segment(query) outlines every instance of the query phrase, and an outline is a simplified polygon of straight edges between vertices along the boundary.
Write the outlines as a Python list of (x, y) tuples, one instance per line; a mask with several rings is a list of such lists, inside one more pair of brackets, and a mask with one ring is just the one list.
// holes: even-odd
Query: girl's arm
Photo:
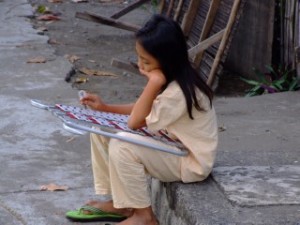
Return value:
[(164, 76), (161, 71), (162, 70), (156, 69), (149, 72), (144, 71), (140, 70), (142, 74), (144, 74), (148, 79), (148, 81), (141, 95), (133, 106), (130, 117), (128, 121), (128, 127), (132, 129), (137, 129), (142, 127), (146, 125), (145, 118), (147, 117), (151, 110), (152, 106), (154, 100), (160, 92), (163, 86), (166, 82), (166, 80)]
[(122, 104), (118, 105), (108, 104), (104, 103), (102, 99), (98, 96), (94, 94), (87, 93), (80, 101), (81, 104), (85, 105), (94, 110), (106, 112), (109, 112), (121, 114), (125, 114), (129, 115), (131, 113), (134, 104)]

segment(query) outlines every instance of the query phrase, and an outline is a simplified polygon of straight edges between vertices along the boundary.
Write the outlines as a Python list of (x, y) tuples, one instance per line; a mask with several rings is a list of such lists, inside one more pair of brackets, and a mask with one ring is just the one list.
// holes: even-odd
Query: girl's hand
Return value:
[(142, 74), (148, 78), (148, 82), (152, 82), (153, 81), (157, 83), (159, 85), (161, 85), (161, 87), (166, 83), (166, 79), (164, 75), (160, 69), (155, 69), (150, 71), (146, 71), (142, 69), (139, 69), (141, 74)]
[(99, 96), (98, 96), (94, 94), (87, 93), (80, 101), (81, 104), (85, 105), (94, 110), (104, 111), (106, 105)]

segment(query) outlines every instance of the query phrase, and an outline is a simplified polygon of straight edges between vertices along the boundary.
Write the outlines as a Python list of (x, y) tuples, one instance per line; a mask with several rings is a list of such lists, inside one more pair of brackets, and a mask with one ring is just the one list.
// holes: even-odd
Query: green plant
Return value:
[[(150, 11), (153, 13), (157, 13), (158, 11), (159, 4), (159, 0), (151, 0), (150, 3)], [(144, 6), (141, 6), (142, 9), (147, 11), (149, 10), (148, 7)]]
[(251, 89), (247, 90), (247, 92), (246, 96), (253, 96), (265, 94), (269, 93), (273, 93), (289, 91), (295, 91), (300, 89), (299, 80), (299, 78), (298, 78), (295, 70), (291, 70), (287, 68), (277, 67), (279, 68), (274, 69), (274, 67), (270, 66), (266, 66), (268, 72), (264, 73), (263, 73), (255, 69), (256, 70), (254, 70), (256, 74), (258, 79), (257, 80), (253, 80), (247, 79), (241, 77), (240, 79), (252, 86), (253, 86)]

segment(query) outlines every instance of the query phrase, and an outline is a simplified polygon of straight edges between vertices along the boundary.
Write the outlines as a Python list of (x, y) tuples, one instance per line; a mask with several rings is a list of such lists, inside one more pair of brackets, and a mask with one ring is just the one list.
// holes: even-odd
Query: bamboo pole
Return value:
[(285, 29), (283, 30), (284, 38), (283, 48), (284, 54), (284, 60), (283, 65), (288, 65), (289, 53), (289, 33), (289, 19), (290, 1), (286, 1), (283, 7), (284, 7), (284, 18), (283, 16), (284, 22), (284, 27), (281, 29)]
[(227, 25), (225, 29), (225, 32), (222, 39), (214, 61), (209, 75), (207, 80), (207, 84), (210, 86), (212, 86), (215, 79), (217, 70), (221, 60), (221, 58), (225, 50), (227, 42), (229, 37), (234, 23), (236, 18), (241, 0), (235, 0), (231, 11)]
[(294, 50), (295, 42), (294, 38), (295, 26), (295, 14), (296, 0), (291, 0), (290, 10), (290, 14), (289, 19), (290, 17), (289, 24), (289, 50), (290, 48), (289, 57), (289, 61), (292, 66), (293, 70), (295, 67), (295, 60), (294, 56), (295, 54)]

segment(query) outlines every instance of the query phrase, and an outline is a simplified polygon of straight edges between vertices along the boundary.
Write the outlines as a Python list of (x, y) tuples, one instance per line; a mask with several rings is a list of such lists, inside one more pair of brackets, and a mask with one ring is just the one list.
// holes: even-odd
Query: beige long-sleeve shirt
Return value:
[(174, 81), (170, 83), (166, 89), (159, 95), (158, 95), (153, 104), (152, 109), (146, 120), (147, 125), (150, 130), (166, 129), (171, 134), (178, 138), (187, 148), (190, 151), (188, 156), (181, 158), (181, 176), (183, 182), (189, 182), (200, 181), (206, 178), (211, 172), (215, 159), (218, 140), (218, 131), (216, 114), (214, 108), (211, 109), (209, 99), (201, 91), (197, 91), (197, 97), (199, 100), (201, 107), (205, 109), (204, 111), (198, 111), (193, 107), (192, 113), (194, 120), (190, 119), (188, 114), (185, 97), (177, 82)]

